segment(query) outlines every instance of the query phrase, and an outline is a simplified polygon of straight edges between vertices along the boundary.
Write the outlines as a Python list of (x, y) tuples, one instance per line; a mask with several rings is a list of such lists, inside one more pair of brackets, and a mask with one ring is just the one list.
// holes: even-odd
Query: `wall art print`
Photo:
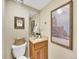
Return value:
[(73, 46), (72, 48), (73, 44), (72, 45), (73, 41), (73, 10), (72, 1), (69, 2), (51, 11), (51, 42), (52, 42), (58, 45), (68, 48), (72, 50)]

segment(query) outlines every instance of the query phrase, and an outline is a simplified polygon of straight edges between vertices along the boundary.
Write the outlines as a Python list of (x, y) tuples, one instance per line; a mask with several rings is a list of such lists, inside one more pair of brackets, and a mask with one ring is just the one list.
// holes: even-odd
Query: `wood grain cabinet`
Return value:
[(35, 43), (31, 43), (33, 42), (29, 41), (30, 46), (29, 44), (30, 52), (30, 59), (48, 59), (48, 40), (46, 40), (41, 42)]

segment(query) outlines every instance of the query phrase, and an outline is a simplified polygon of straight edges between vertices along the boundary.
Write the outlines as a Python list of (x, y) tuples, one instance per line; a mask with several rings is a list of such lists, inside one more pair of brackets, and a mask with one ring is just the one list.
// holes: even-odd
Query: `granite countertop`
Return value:
[(33, 44), (41, 42), (48, 40), (48, 38), (46, 37), (41, 37), (43, 38), (38, 38), (36, 39), (30, 38), (30, 40)]

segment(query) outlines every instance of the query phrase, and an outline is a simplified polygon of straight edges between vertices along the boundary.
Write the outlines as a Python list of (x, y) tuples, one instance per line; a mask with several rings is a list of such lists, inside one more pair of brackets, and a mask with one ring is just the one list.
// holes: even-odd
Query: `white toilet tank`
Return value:
[(12, 45), (12, 52), (14, 57), (16, 58), (24, 55), (25, 54), (26, 46), (26, 41), (24, 44), (20, 45)]

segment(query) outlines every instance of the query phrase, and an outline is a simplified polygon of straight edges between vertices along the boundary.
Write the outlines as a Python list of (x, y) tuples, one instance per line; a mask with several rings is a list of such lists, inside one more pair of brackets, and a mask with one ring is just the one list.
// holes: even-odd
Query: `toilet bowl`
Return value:
[(22, 57), (18, 57), (17, 59), (28, 59), (24, 56), (20, 56)]
[(26, 58), (28, 57), (24, 56), (26, 48), (26, 42), (20, 45), (14, 45), (13, 43), (12, 47), (12, 51), (13, 55), (16, 59), (28, 59)]

